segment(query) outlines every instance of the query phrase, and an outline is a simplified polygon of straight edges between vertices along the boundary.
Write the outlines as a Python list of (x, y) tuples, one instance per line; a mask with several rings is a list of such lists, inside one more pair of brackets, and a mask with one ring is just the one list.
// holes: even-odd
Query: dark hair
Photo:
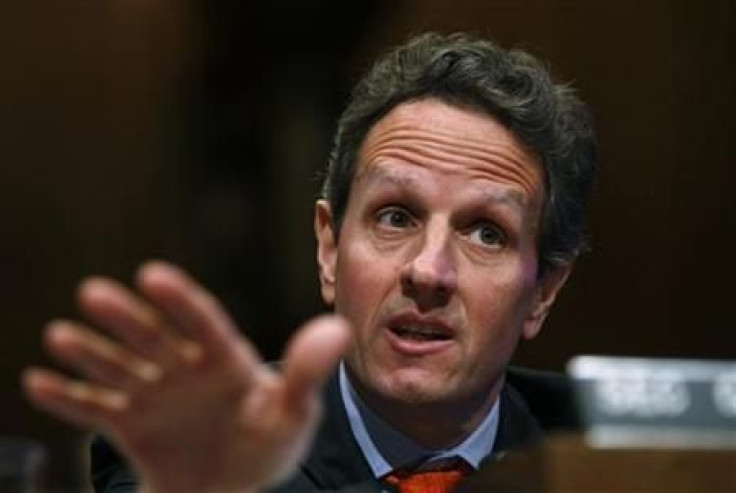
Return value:
[(331, 203), (335, 233), (338, 237), (363, 139), (374, 124), (400, 103), (423, 98), (436, 98), (454, 106), (467, 107), (488, 114), (504, 125), (540, 158), (544, 170), (545, 193), (541, 229), (538, 241), (540, 272), (575, 258), (586, 245), (585, 223), (587, 198), (597, 173), (597, 146), (588, 111), (570, 87), (553, 82), (546, 68), (539, 60), (521, 50), (506, 50), (489, 41), (464, 34), (442, 35), (430, 33), (415, 38), (379, 59), (353, 90), (350, 101), (340, 118), (321, 194)]

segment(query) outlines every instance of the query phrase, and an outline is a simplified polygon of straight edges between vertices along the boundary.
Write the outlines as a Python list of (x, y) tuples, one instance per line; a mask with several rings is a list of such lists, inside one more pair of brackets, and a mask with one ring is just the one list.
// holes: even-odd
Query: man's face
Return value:
[(544, 192), (542, 171), (538, 161), (508, 130), (488, 116), (449, 105), (436, 99), (424, 99), (397, 106), (373, 127), (363, 143), (338, 242), (330, 225), (330, 206), (324, 201), (318, 202), (315, 223), (319, 244), (318, 256), (323, 298), (353, 325), (355, 340), (347, 359), (350, 370), (362, 388), (390, 401), (405, 403), (461, 403), (484, 396), (496, 396), (501, 375), (520, 337), (534, 338), (567, 272), (537, 278), (537, 237)]

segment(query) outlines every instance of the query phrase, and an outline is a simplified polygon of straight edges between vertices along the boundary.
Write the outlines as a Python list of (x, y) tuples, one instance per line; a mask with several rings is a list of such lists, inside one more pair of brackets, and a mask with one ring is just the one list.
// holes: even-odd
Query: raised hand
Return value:
[(75, 321), (52, 321), (46, 332), (46, 343), (52, 355), (82, 374), (85, 380), (73, 380), (56, 372), (37, 368), (25, 370), (23, 381), (27, 394), (37, 406), (71, 423), (103, 430), (126, 456), (142, 479), (142, 490), (148, 493), (245, 492), (271, 485), (292, 472), (307, 449), (320, 413), (318, 390), (349, 344), (349, 332), (345, 322), (330, 315), (309, 321), (289, 342), (282, 371), (277, 373), (262, 362), (253, 347), (238, 332), (216, 299), (178, 268), (162, 262), (152, 262), (141, 267), (136, 280), (138, 294), (109, 279), (96, 278), (85, 281), (79, 288), (79, 305), (88, 318), (116, 339), (107, 338)]

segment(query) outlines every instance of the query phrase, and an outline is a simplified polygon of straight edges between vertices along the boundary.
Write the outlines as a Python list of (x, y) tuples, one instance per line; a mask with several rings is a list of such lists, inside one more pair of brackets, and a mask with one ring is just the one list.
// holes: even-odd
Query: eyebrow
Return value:
[(490, 191), (483, 189), (482, 192), (488, 202), (503, 203), (511, 203), (519, 207), (524, 208), (527, 204), (526, 196), (517, 190), (507, 190), (500, 192), (494, 191)]
[[(406, 173), (398, 173), (386, 170), (379, 167), (373, 166), (357, 175), (354, 182), (358, 183), (362, 181), (386, 183), (405, 189), (411, 190), (421, 179)], [(513, 189), (500, 191), (492, 191), (479, 186), (477, 188), (483, 196), (484, 202), (498, 204), (511, 204), (523, 209), (526, 205), (527, 201), (523, 193)]]
[(371, 166), (371, 167), (357, 174), (355, 178), (355, 183), (359, 183), (363, 181), (372, 182), (387, 182), (402, 187), (407, 188), (411, 185), (421, 181), (407, 173), (397, 173), (386, 170), (376, 166)]

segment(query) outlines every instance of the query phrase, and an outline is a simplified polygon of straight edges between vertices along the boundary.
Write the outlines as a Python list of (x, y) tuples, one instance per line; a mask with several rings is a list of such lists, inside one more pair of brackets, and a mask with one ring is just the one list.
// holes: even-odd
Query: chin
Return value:
[(457, 384), (431, 372), (420, 369), (413, 368), (393, 371), (390, 375), (384, 375), (377, 388), (388, 399), (399, 401), (403, 403), (422, 404), (430, 404), (439, 403), (453, 399), (452, 389), (456, 389)]

